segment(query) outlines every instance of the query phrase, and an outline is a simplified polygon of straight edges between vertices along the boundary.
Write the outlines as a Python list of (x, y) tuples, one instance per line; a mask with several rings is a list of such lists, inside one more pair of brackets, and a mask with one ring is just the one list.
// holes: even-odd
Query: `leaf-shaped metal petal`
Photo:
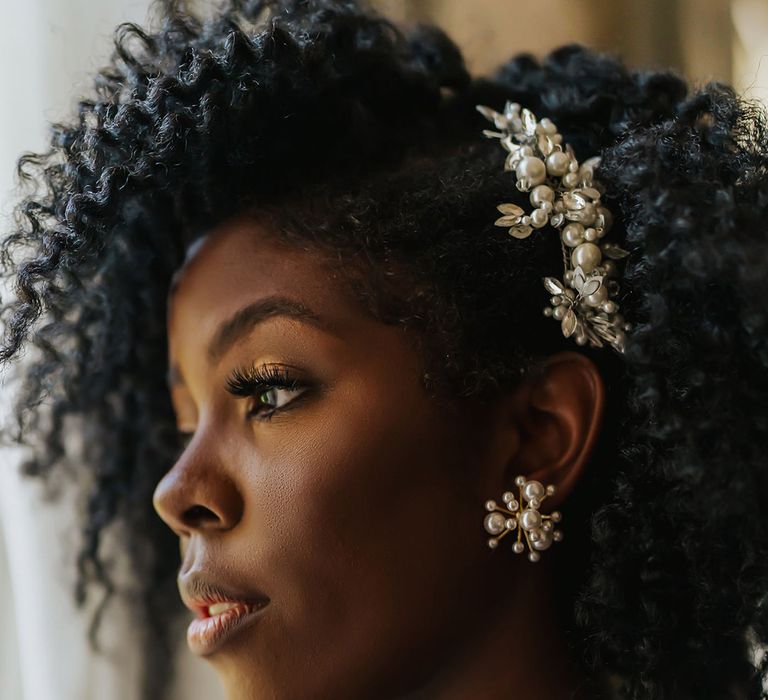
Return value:
[(488, 137), (489, 138), (504, 138), (506, 134), (489, 130), (483, 130), (482, 132), (484, 136)]
[(561, 322), (561, 328), (563, 333), (565, 337), (569, 337), (573, 334), (576, 329), (577, 323), (577, 318), (575, 312), (571, 309), (569, 309), (563, 318)]
[(586, 279), (583, 269), (578, 265), (573, 272), (571, 283), (572, 288), (581, 293)]
[(596, 217), (595, 221), (594, 226), (596, 229), (603, 229), (605, 226), (605, 219), (603, 215), (604, 214), (598, 214)]
[(600, 193), (597, 189), (590, 187), (586, 187), (579, 190), (579, 194), (583, 195), (594, 201), (598, 200), (600, 197)]
[(514, 226), (520, 222), (521, 216), (509, 215), (498, 218), (495, 222), (494, 222), (496, 226), (507, 227)]
[(614, 260), (618, 260), (627, 257), (630, 253), (619, 246), (615, 244), (611, 243), (603, 243), (601, 247), (605, 255), (609, 258)]
[(509, 234), (512, 236), (519, 239), (523, 239), (529, 236), (533, 230), (531, 226), (517, 226), (509, 229)]
[(515, 152), (519, 150), (521, 146), (513, 141), (511, 136), (508, 135), (503, 138), (501, 142), (503, 147), (511, 153)]
[(509, 119), (514, 115), (519, 114), (520, 109), (520, 105), (509, 100), (507, 100), (505, 104), (504, 111), (505, 116)]
[(490, 121), (493, 121), (497, 115), (502, 116), (499, 113), (489, 107), (482, 105), (476, 105), (477, 111), (481, 113), (484, 117)]
[(522, 109), (522, 120), (524, 129), (527, 136), (531, 137), (535, 135), (536, 127), (537, 122), (535, 116), (531, 111), (527, 109)]
[(565, 217), (570, 221), (579, 222), (586, 221), (594, 215), (582, 210), (570, 210), (565, 212)]
[(601, 156), (595, 156), (585, 160), (582, 166), (591, 167), (589, 168), (596, 169), (600, 164), (601, 160)]
[(602, 285), (602, 276), (595, 276), (589, 278), (583, 285), (581, 292), (582, 296), (588, 296), (597, 292)]
[(538, 136), (538, 146), (543, 155), (547, 156), (551, 154), (554, 148), (554, 145), (550, 137), (543, 134)]
[(551, 277), (545, 277), (544, 280), (544, 286), (551, 294), (556, 295), (565, 293), (565, 288), (560, 281), (555, 278)]
[(564, 215), (561, 213), (557, 213), (552, 216), (550, 220), (550, 225), (556, 228), (561, 226), (564, 222)]
[(502, 203), (497, 206), (498, 211), (506, 215), (521, 216), (524, 214), (524, 210), (520, 207), (512, 203)]
[(587, 203), (587, 200), (577, 192), (565, 193), (562, 198), (566, 206), (570, 210), (582, 210)]

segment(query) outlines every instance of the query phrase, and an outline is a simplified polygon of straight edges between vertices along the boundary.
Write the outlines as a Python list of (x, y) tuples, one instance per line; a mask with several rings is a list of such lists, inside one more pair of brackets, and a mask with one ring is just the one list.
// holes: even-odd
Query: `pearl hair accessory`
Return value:
[(513, 203), (501, 203), (497, 208), (503, 214), (494, 224), (507, 228), (511, 236), (522, 239), (548, 224), (559, 230), (563, 256), (564, 272), (562, 281), (554, 277), (544, 277), (544, 286), (552, 296), (543, 314), (559, 321), (565, 338), (573, 336), (577, 344), (600, 347), (607, 343), (620, 353), (624, 352), (626, 333), (631, 327), (618, 312), (619, 307), (615, 299), (619, 291), (617, 262), (629, 254), (617, 245), (602, 240), (612, 224), (612, 213), (600, 203), (602, 185), (593, 179), (594, 169), (600, 164), (600, 157), (593, 157), (579, 164), (570, 145), (562, 145), (562, 136), (547, 117), (537, 121), (533, 113), (516, 103), (507, 102), (503, 114), (481, 105), (475, 108), (501, 131), (483, 130), (487, 138), (498, 138), (508, 154), (503, 169), (515, 172), (517, 190), (530, 193), (530, 202), (536, 208), (529, 214)]
[[(484, 529), (493, 536), (487, 540), (490, 548), (495, 549), (502, 538), (513, 531), (517, 531), (517, 539), (512, 548), (517, 555), (526, 550), (522, 540), (524, 535), (529, 550), (528, 558), (532, 563), (540, 560), (539, 552), (548, 549), (554, 541), (562, 541), (563, 534), (561, 530), (554, 530), (553, 524), (561, 521), (560, 511), (554, 511), (549, 515), (541, 514), (538, 509), (545, 498), (555, 493), (555, 486), (549, 485), (545, 488), (539, 481), (528, 480), (521, 474), (515, 478), (515, 483), (519, 488), (519, 499), (510, 491), (505, 492), (502, 497), (505, 506), (500, 506), (493, 500), (488, 500), (485, 504), (485, 509), (490, 512), (484, 518)], [(528, 503), (525, 508), (521, 505), (524, 501)]]

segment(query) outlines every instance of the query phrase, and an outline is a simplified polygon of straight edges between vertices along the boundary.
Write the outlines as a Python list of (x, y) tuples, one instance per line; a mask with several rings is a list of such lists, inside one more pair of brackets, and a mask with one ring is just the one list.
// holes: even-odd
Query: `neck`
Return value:
[[(570, 655), (554, 607), (549, 567), (543, 561), (535, 564), (525, 561), (529, 569), (521, 567), (502, 603), (485, 612), (480, 612), (475, 634), (455, 655), (448, 659), (426, 685), (399, 700), (464, 700), (468, 698), (491, 697), (510, 700), (533, 698), (540, 700), (588, 700), (585, 679)], [(506, 589), (505, 582), (500, 580), (498, 586)]]

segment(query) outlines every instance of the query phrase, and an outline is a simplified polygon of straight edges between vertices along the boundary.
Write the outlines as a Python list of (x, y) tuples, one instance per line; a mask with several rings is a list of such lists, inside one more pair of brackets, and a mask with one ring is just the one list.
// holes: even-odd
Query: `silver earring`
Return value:
[[(548, 549), (553, 541), (560, 542), (564, 536), (561, 530), (555, 530), (553, 524), (561, 521), (560, 511), (554, 511), (549, 515), (541, 514), (538, 509), (545, 498), (555, 493), (555, 486), (549, 485), (545, 488), (539, 481), (528, 480), (521, 474), (515, 478), (515, 485), (519, 487), (519, 499), (510, 491), (505, 492), (502, 497), (505, 506), (498, 505), (493, 499), (485, 502), (485, 509), (490, 512), (484, 518), (484, 529), (493, 536), (488, 539), (488, 545), (493, 549), (497, 547), (501, 539), (511, 532), (517, 531), (517, 538), (512, 548), (517, 555), (526, 550), (522, 540), (524, 537), (529, 549), (528, 558), (532, 563), (540, 560), (539, 552)], [(522, 507), (524, 500), (528, 505)]]

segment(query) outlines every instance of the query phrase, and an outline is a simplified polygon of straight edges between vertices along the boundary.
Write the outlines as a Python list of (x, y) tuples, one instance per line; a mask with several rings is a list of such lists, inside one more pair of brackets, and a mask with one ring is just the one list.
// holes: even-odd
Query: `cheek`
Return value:
[(463, 450), (458, 447), (456, 425), (448, 425), (420, 393), (395, 393), (391, 387), (378, 387), (368, 378), (365, 392), (341, 388), (323, 406), (322, 416), (304, 413), (294, 450), (284, 443), (279, 449), (282, 463), (271, 470), (280, 476), (280, 513), (275, 513), (273, 535), (269, 548), (281, 580), (272, 581), (292, 651), (316, 669), (316, 679), (334, 673), (349, 686), (354, 672), (365, 674), (373, 664), (390, 664), (420, 644), (419, 636), (438, 630), (436, 622), (461, 594), (467, 568), (464, 552), (482, 542), (482, 535), (468, 524), (467, 495), (458, 475), (469, 471)]

